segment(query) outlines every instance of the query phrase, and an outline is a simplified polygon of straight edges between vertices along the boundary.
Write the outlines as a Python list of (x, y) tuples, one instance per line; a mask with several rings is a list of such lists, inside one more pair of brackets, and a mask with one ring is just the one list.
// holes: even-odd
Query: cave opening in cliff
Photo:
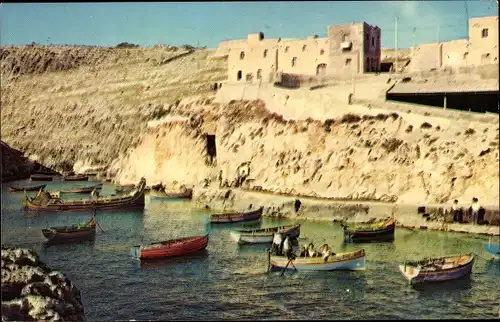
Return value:
[(210, 165), (211, 164), (213, 164), (214, 160), (216, 157), (216, 137), (215, 135), (207, 134), (205, 135), (206, 139), (206, 151), (209, 158)]

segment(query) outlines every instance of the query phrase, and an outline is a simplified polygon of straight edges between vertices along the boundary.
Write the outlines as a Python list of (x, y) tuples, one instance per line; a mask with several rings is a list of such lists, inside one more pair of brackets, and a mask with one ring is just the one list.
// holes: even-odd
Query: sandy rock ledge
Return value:
[(27, 249), (13, 248), (2, 246), (1, 253), (1, 272), (2, 321), (33, 321), (37, 320), (52, 321), (84, 321), (85, 317), (80, 292), (64, 274), (58, 271), (54, 271), (41, 261), (34, 251)]

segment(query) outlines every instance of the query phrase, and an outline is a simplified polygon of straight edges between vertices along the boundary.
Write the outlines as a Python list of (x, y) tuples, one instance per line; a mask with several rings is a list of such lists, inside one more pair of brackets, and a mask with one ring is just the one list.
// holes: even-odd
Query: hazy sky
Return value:
[[(416, 26), (415, 43), (436, 42), (439, 24), (439, 40), (444, 41), (466, 37), (467, 31), (465, 1), (393, 1), (271, 2), (261, 2), (211, 2), (125, 3), (3, 3), (0, 8), (0, 45), (37, 43), (44, 44), (75, 44), (112, 46), (125, 41), (145, 46), (160, 44), (180, 45), (187, 44), (205, 46), (214, 49), (221, 40), (246, 38), (247, 34), (262, 31), (266, 38), (304, 38), (312, 34), (326, 37), (327, 25), (364, 21), (382, 28), (382, 48), (394, 47), (395, 16), (398, 16), (398, 47), (405, 48), (412, 45), (413, 33), (412, 29)], [(497, 15), (497, 3), (490, 0), (467, 1), (469, 17)]]

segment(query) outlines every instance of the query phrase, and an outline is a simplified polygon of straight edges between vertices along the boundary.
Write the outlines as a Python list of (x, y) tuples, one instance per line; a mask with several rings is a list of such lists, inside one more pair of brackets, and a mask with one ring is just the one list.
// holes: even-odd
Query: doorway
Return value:
[(209, 163), (212, 164), (213, 164), (216, 156), (216, 139), (215, 135), (206, 134), (206, 152), (209, 158)]

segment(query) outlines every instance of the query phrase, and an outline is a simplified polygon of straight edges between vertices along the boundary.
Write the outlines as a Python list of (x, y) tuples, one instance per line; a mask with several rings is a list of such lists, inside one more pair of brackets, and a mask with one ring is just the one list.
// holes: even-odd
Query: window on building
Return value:
[(345, 61), (345, 66), (350, 66), (351, 64), (352, 59), (351, 58), (347, 58)]
[(289, 49), (289, 46), (286, 46), (285, 49), (285, 53), (287, 53)]
[(264, 58), (267, 57), (268, 50), (266, 48), (263, 53), (263, 56)]
[(348, 33), (344, 33), (342, 36), (342, 42), (348, 41), (349, 39), (349, 35)]
[(242, 72), (240, 69), (237, 73), (237, 79), (239, 82), (242, 78)]
[(372, 47), (376, 46), (375, 45), (375, 39), (372, 35), (371, 39), (372, 43)]
[(245, 57), (245, 53), (246, 52), (242, 51), (240, 53), (240, 60), (243, 60)]
[(256, 76), (258, 80), (262, 79), (262, 69), (258, 69), (257, 72)]
[(483, 29), (482, 30), (482, 38), (487, 38), (488, 36), (488, 30), (489, 29), (485, 28)]
[(294, 67), (295, 66), (297, 61), (297, 57), (293, 57), (292, 59), (291, 66)]
[(249, 74), (246, 74), (246, 81), (248, 82), (252, 80), (253, 76), (251, 73), (247, 73)]
[(324, 49), (321, 49), (320, 51), (320, 55), (323, 55), (324, 53)]
[(307, 46), (305, 45), (303, 45), (302, 49), (303, 53), (305, 51)]

